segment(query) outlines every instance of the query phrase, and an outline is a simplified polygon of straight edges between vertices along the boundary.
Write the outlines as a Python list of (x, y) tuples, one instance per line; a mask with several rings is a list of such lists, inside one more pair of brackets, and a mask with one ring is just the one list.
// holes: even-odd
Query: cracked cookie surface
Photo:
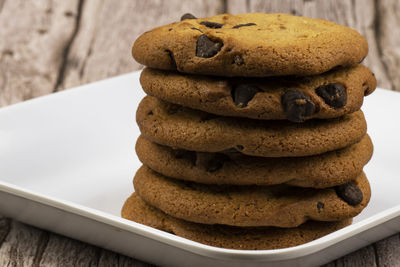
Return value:
[(341, 66), (351, 66), (360, 63), (367, 54), (368, 48), (366, 40), (355, 30), (328, 21), (284, 14), (249, 13), (237, 15), (223, 14), (207, 18), (201, 18), (197, 19), (188, 17), (182, 21), (159, 27), (142, 34), (135, 42), (132, 49), (133, 57), (140, 63), (153, 68), (168, 70), (178, 70), (179, 72), (211, 75), (257, 77), (289, 75), (298, 75), (305, 76), (323, 73), (333, 68)]
[(228, 78), (180, 74), (175, 72), (145, 68), (141, 74), (140, 81), (143, 89), (147, 94), (172, 103), (223, 116), (244, 117), (256, 119), (271, 120), (289, 119), (297, 115), (284, 108), (283, 95), (289, 91), (300, 91), (308, 97), (315, 107), (315, 111), (302, 119), (304, 120), (315, 118), (325, 119), (338, 117), (359, 110), (363, 102), (364, 96), (371, 94), (376, 89), (376, 80), (372, 72), (366, 66), (358, 65), (354, 67), (342, 68), (319, 75), (307, 77), (281, 77), (259, 78)]
[(342, 149), (314, 156), (291, 158), (271, 158), (247, 156), (236, 152), (215, 153), (199, 152), (176, 149), (154, 143), (141, 136), (137, 139), (136, 152), (141, 162), (145, 165), (159, 173), (172, 178), (206, 184), (256, 185), (271, 185), (284, 183), (293, 186), (317, 188), (325, 188), (343, 184), (355, 179), (362, 171), (363, 167), (371, 158), (373, 151), (373, 146), (369, 136), (365, 135), (360, 142)]
[(147, 167), (143, 166), (137, 172), (133, 181), (136, 193), (147, 203), (161, 210), (171, 216), (188, 221), (205, 224), (221, 224), (234, 226), (247, 227), (269, 226), (289, 228), (296, 227), (309, 220), (324, 221), (337, 221), (351, 218), (359, 214), (368, 204), (371, 192), (368, 181), (363, 173), (347, 186), (349, 192), (345, 197), (336, 188), (318, 189), (294, 187), (285, 185), (265, 186), (230, 186), (208, 185), (178, 180), (166, 177), (153, 171)]
[(235, 249), (251, 250), (272, 249), (291, 247), (306, 243), (321, 237), (351, 224), (352, 219), (348, 219), (336, 222), (323, 222), (309, 221), (296, 228), (257, 227), (232, 227), (224, 225), (207, 225), (190, 222), (174, 218), (147, 204), (134, 192), (126, 201), (121, 212), (123, 218), (130, 220), (198, 242), (212, 246)]
[(171, 104), (150, 96), (146, 96), (139, 105), (136, 115), (136, 119), (142, 135), (154, 142), (174, 148), (180, 148), (188, 150), (203, 152), (218, 152), (235, 149), (246, 155), (269, 157), (293, 157), (314, 155), (342, 148), (358, 142), (366, 133), (366, 121), (361, 110), (338, 118), (327, 120), (309, 120), (303, 123), (294, 123), (287, 121), (263, 121), (250, 119), (227, 117), (223, 117)]

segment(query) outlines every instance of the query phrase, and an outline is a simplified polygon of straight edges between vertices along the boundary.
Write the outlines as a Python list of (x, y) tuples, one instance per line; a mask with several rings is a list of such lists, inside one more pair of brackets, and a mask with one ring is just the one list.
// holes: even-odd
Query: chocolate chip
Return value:
[(215, 56), (221, 49), (223, 45), (223, 43), (217, 41), (213, 41), (208, 38), (205, 34), (203, 34), (197, 39), (196, 46), (196, 55), (197, 57), (208, 58)]
[(233, 100), (236, 106), (237, 106), (241, 108), (246, 107), (249, 101), (252, 100), (255, 94), (260, 91), (258, 88), (252, 85), (242, 84), (240, 84), (233, 89), (232, 94)]
[(224, 154), (220, 153), (215, 153), (211, 159), (206, 163), (206, 171), (209, 172), (214, 172), (222, 168), (224, 164), (228, 159), (229, 161), (229, 157)]
[(244, 63), (244, 62), (243, 58), (239, 55), (235, 55), (233, 58), (234, 63), (239, 66), (243, 65)]
[(165, 51), (168, 53), (168, 54), (171, 60), (171, 65), (176, 69), (177, 67), (175, 59), (173, 54), (172, 51), (168, 50)]
[(254, 23), (248, 23), (246, 24), (239, 24), (232, 27), (234, 29), (240, 28), (241, 27), (250, 26), (257, 25)]
[(222, 28), (223, 24), (218, 23), (214, 22), (207, 21), (204, 21), (200, 22), (200, 24), (205, 26), (209, 28), (217, 29), (218, 28)]
[(182, 16), (180, 20), (182, 21), (188, 19), (197, 19), (195, 16), (189, 13), (187, 13), (183, 15)]
[(283, 94), (281, 99), (283, 107), (288, 119), (293, 122), (302, 122), (306, 119), (304, 118), (311, 115), (315, 112), (315, 105), (311, 101), (309, 97), (300, 91), (296, 90), (288, 90)]
[(359, 187), (352, 182), (351, 182), (346, 183), (346, 184), (335, 187), (336, 194), (343, 200), (347, 203), (352, 206), (355, 206), (361, 203), (363, 199), (363, 194)]
[(175, 157), (175, 158), (180, 159), (184, 159), (189, 161), (193, 166), (196, 165), (197, 156), (196, 152), (192, 151), (191, 151), (180, 149), (174, 151)]
[(327, 104), (332, 107), (336, 108), (340, 108), (344, 106), (346, 104), (347, 100), (346, 90), (344, 86), (342, 84), (336, 83), (330, 83), (332, 84), (322, 85), (315, 89), (317, 95), (321, 97), (325, 102)]
[(317, 206), (318, 212), (322, 212), (321, 211), (324, 207), (324, 203), (320, 202), (317, 202)]
[(153, 111), (151, 110), (149, 111), (148, 111), (147, 115), (153, 115)]

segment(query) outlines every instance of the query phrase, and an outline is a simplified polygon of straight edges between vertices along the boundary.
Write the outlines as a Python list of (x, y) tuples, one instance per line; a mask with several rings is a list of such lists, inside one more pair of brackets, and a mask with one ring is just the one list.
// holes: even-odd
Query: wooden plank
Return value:
[(0, 216), (0, 248), (3, 243), (5, 239), (10, 231), (10, 220), (5, 217), (1, 215)]
[(378, 265), (381, 267), (385, 267), (400, 266), (400, 236), (397, 234), (390, 237), (380, 241), (374, 244)]
[(102, 250), (101, 255), (99, 261), (98, 267), (106, 267), (110, 266), (121, 267), (128, 267), (132, 266), (139, 267), (148, 267), (153, 266), (153, 265), (131, 258), (109, 251), (105, 250)]
[(0, 13), (1, 13), (5, 0), (0, 0)]
[[(53, 71), (58, 68), (59, 55), (63, 49), (63, 42), (68, 37), (69, 31), (73, 28), (74, 22), (72, 16), (67, 16), (63, 13), (74, 11), (74, 1), (68, 1), (62, 4), (59, 2), (54, 3), (47, 1), (39, 1), (33, 2), (29, 1), (7, 1), (4, 5), (0, 17), (0, 38), (2, 41), (0, 44), (0, 67), (1, 71), (0, 82), (1, 93), (0, 98), (0, 105), (17, 102), (21, 100), (28, 99), (34, 96), (52, 92), (58, 73)], [(16, 17), (21, 17), (25, 19), (20, 20), (12, 19)]]
[(131, 47), (135, 39), (142, 33), (154, 27), (173, 22), (178, 21), (183, 14), (189, 12), (199, 17), (213, 15), (223, 12), (224, 6), (222, 0), (217, 1), (213, 0), (180, 1), (176, 0), (172, 1), (160, 1), (154, 0), (140, 1), (122, 0), (115, 4), (115, 1), (109, 0), (100, 1), (94, 0), (89, 1), (85, 1), (79, 30), (69, 53), (63, 81), (59, 86), (58, 90), (64, 89), (139, 69), (142, 67), (132, 59), (131, 52)]
[[(359, 31), (367, 40), (369, 44), (369, 54), (364, 62), (376, 75), (379, 86), (389, 89), (400, 90), (400, 84), (398, 72), (400, 64), (400, 52), (395, 48), (400, 46), (400, 34), (395, 35), (390, 29), (395, 26), (397, 31), (400, 31), (400, 18), (399, 20), (400, 6), (399, 1), (393, 0), (386, 0), (389, 4), (377, 1), (380, 8), (376, 9), (374, 0), (354, 0), (332, 1), (306, 0), (271, 0), (267, 1), (259, 0), (249, 0), (248, 4), (244, 5), (242, 1), (232, 0), (227, 0), (228, 10), (234, 13), (257, 12), (273, 13), (278, 12), (287, 13), (330, 20), (340, 24), (347, 25)], [(381, 25), (380, 30), (376, 29), (376, 25)], [(387, 56), (382, 60), (383, 53)]]
[(0, 14), (0, 106), (4, 106), (10, 104), (53, 92), (55, 86), (58, 78), (58, 71), (62, 65), (65, 49), (74, 31), (78, 6), (78, 0), (65, 1), (47, 0), (30, 1), (18, 0), (5, 1)]
[(227, 13), (234, 14), (238, 14), (251, 12), (249, 10), (249, 5), (250, 1), (236, 0), (228, 0), (227, 3), (226, 9)]
[(47, 245), (41, 257), (39, 265), (44, 267), (47, 266), (97, 266), (98, 264), (99, 254), (102, 249), (72, 239), (55, 234), (51, 234), (48, 241)]
[(355, 266), (370, 267), (377, 267), (377, 266), (374, 249), (372, 245), (370, 245), (350, 254), (347, 255), (337, 260), (336, 259), (335, 266), (338, 267), (351, 267)]
[(0, 266), (31, 266), (35, 264), (40, 256), (40, 248), (42, 248), (46, 242), (47, 238), (47, 234), (44, 232), (33, 227), (16, 222), (12, 220), (9, 231), (6, 237), (2, 243), (0, 249)]
[(376, 18), (377, 24), (375, 27), (375, 32), (383, 65), (392, 84), (394, 89), (400, 91), (400, 42), (400, 1), (396, 0), (383, 0), (379, 1), (376, 1), (377, 6), (376, 7), (377, 12)]

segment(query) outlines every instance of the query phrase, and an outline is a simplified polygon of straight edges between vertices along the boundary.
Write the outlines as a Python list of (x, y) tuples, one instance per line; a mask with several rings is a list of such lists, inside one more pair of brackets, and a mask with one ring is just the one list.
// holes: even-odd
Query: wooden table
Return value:
[[(400, 91), (400, 0), (345, 0), (339, 1), (317, 0), (271, 0), (267, 1), (255, 0), (197, 0), (193, 1), (129, 0), (114, 1), (110, 0), (70, 0), (66, 1), (44, 0), (29, 1), (21, 0), (0, 0), (0, 106), (4, 106), (105, 78), (140, 69), (140, 65), (133, 61), (130, 55), (131, 44), (139, 34), (153, 27), (178, 20), (183, 13), (189, 12), (199, 17), (228, 12), (233, 13), (258, 12), (283, 12), (327, 19), (355, 28), (367, 38), (370, 48), (369, 55), (364, 63), (375, 72), (380, 87)], [(93, 246), (32, 227), (4, 217), (0, 217), (0, 266), (147, 266), (148, 264)], [(326, 266), (400, 266), (400, 237), (398, 234), (361, 249), (331, 263)]]

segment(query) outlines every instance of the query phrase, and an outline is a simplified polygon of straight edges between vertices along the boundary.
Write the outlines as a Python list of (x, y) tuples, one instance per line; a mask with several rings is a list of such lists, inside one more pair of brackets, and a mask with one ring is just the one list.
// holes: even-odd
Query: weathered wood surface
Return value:
[[(365, 62), (375, 73), (380, 87), (400, 91), (400, 0), (345, 0), (337, 1), (315, 0), (206, 0), (186, 1), (172, 0), (168, 1), (154, 0), (141, 1), (137, 0), (72, 0), (66, 1), (44, 0), (27, 1), (21, 0), (0, 0), (0, 107), (76, 86), (142, 68), (130, 58), (130, 48), (133, 41), (141, 33), (153, 27), (177, 20), (183, 13), (190, 12), (200, 17), (226, 12), (234, 13), (255, 12), (282, 12), (327, 19), (353, 27), (362, 33), (369, 40), (370, 52)], [(148, 264), (99, 248), (26, 225), (0, 216), (0, 266), (148, 266)], [(397, 234), (346, 256), (331, 263), (326, 266), (400, 266), (400, 236)]]

